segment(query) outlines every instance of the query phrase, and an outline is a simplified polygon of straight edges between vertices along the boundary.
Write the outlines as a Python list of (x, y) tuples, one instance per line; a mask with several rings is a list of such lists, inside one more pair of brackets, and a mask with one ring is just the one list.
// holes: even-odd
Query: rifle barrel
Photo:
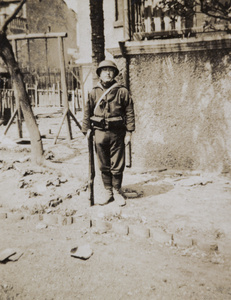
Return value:
[(91, 132), (88, 137), (88, 142), (89, 160), (89, 173), (88, 184), (89, 198), (90, 202), (90, 206), (93, 206), (94, 204), (94, 183), (95, 173), (94, 156), (94, 148), (93, 137), (93, 133)]

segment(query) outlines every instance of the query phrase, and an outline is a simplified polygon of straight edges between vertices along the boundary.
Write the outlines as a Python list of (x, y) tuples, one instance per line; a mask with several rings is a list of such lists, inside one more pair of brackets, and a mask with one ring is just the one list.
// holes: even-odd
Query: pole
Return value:
[[(13, 114), (12, 120), (10, 123), (9, 121), (9, 126), (6, 127), (8, 127), (5, 131), (5, 135), (8, 130), (8, 129), (12, 123), (14, 119), (15, 116), (17, 116), (17, 122), (18, 134), (19, 138), (21, 138), (23, 137), (22, 126), (22, 116), (20, 104), (17, 98), (16, 96), (15, 111), (17, 113)], [(12, 39), (12, 46), (16, 61), (18, 60), (17, 54), (17, 41), (16, 39)]]
[(59, 53), (60, 62), (61, 76), (61, 84), (63, 99), (63, 104), (66, 111), (67, 109), (66, 118), (67, 116), (66, 121), (67, 131), (69, 140), (70, 140), (72, 139), (72, 135), (70, 123), (69, 107), (68, 100), (67, 81), (66, 83), (65, 65), (64, 50), (63, 43), (63, 39), (62, 37), (58, 37)]

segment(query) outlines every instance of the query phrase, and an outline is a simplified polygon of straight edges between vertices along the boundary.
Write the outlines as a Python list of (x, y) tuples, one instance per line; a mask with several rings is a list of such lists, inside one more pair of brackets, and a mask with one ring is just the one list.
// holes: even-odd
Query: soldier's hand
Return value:
[(125, 146), (129, 144), (131, 141), (131, 137), (132, 133), (127, 131), (126, 133), (124, 143), (125, 141)]
[(86, 135), (87, 139), (89, 138), (92, 130), (90, 129), (89, 128)]

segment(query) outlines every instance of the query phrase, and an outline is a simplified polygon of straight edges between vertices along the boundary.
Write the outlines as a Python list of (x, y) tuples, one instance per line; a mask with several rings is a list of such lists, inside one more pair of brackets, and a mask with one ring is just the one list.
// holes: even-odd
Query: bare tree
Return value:
[(14, 55), (11, 44), (7, 38), (6, 32), (7, 28), (10, 23), (16, 16), (26, 2), (26, 0), (21, 0), (17, 7), (11, 15), (5, 21), (3, 25), (0, 30), (0, 56), (3, 60), (8, 68), (10, 74), (12, 79), (13, 85), (14, 94), (16, 99), (20, 105), (25, 121), (27, 127), (29, 132), (31, 143), (31, 158), (32, 162), (41, 165), (44, 161), (43, 150), (43, 146), (39, 130), (30, 104), (29, 97), (26, 91), (25, 85), (23, 80), (23, 76), (20, 70), (17, 62)]
[(90, 0), (90, 14), (91, 26), (92, 34), (91, 32), (92, 42), (92, 51), (93, 73), (93, 81), (95, 84), (98, 79), (96, 75), (95, 70), (96, 69), (99, 62), (105, 59), (105, 49), (104, 28), (104, 23), (103, 4), (103, 0)]

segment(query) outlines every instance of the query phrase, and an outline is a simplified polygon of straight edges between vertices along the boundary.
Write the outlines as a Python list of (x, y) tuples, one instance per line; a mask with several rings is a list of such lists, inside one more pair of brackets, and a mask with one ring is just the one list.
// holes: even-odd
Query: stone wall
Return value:
[[(231, 66), (230, 50), (218, 50), (154, 54), (130, 55), (130, 90), (135, 103), (136, 121), (136, 130), (133, 136), (133, 166), (145, 169), (153, 169), (166, 168), (200, 170), (215, 172), (229, 171), (231, 164)], [(120, 59), (121, 67), (125, 59)]]

